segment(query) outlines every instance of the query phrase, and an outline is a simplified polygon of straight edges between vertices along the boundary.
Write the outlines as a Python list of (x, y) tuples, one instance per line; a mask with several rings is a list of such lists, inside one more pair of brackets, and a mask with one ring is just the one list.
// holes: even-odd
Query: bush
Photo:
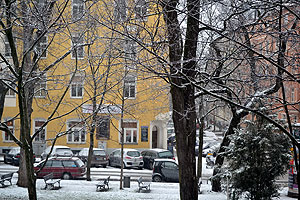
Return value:
[(258, 120), (254, 122), (247, 121), (245, 129), (236, 130), (236, 134), (231, 136), (232, 143), (231, 144), (226, 151), (225, 156), (229, 163), (226, 174), (229, 174), (229, 187), (231, 191), (231, 199), (239, 199), (239, 197), (243, 196), (247, 199), (257, 200), (268, 199), (278, 196), (278, 187), (275, 183), (275, 178), (286, 173), (289, 165), (290, 155), (290, 147), (289, 140), (285, 135), (281, 133), (272, 125), (263, 120)]

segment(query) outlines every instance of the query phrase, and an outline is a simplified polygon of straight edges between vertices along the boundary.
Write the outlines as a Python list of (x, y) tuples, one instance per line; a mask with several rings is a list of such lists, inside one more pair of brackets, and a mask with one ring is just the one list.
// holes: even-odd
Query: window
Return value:
[(290, 97), (291, 102), (294, 102), (295, 100), (295, 89), (293, 88), (291, 88), (291, 99)]
[[(45, 142), (46, 128), (47, 127), (43, 127), (43, 128), (37, 135), (34, 140), (35, 142), (39, 142), (43, 143)], [(46, 121), (41, 119), (38, 119), (34, 120), (34, 133), (35, 133), (42, 127), (45, 122)]]
[(15, 98), (16, 97), (15, 93), (12, 89), (8, 89), (8, 90), (5, 97), (7, 97), (12, 98), (10, 97)]
[(47, 78), (45, 74), (44, 75), (40, 75), (40, 78), (39, 76), (38, 82), (35, 83), (34, 94), (35, 97), (41, 98), (45, 98), (47, 94)]
[(72, 57), (73, 59), (77, 57), (77, 58), (82, 59), (84, 56), (84, 45), (83, 47), (84, 41), (84, 36), (76, 36), (72, 37), (72, 47), (73, 45)]
[(53, 160), (52, 163), (52, 167), (63, 167), (62, 162), (59, 160)]
[(125, 21), (127, 16), (126, 1), (127, 0), (115, 0), (114, 11), (114, 17), (116, 21)]
[(110, 135), (110, 119), (107, 117), (98, 117), (97, 120), (96, 135), (96, 139), (106, 138), (109, 139)]
[(83, 0), (73, 0), (72, 3), (72, 19), (75, 20), (79, 20), (83, 17), (84, 13), (84, 4)]
[[(15, 85), (14, 83), (9, 81), (9, 80), (13, 80), (14, 77), (8, 68), (9, 67), (3, 67), (5, 68), (0, 68), (0, 77), (1, 77), (6, 80), (7, 80), (6, 83), (15, 89)], [(16, 95), (14, 91), (15, 90), (13, 90), (9, 88), (7, 92), (5, 97), (14, 98), (16, 97)]]
[(45, 36), (42, 36), (36, 46), (36, 52), (40, 58), (46, 58), (47, 56), (47, 49), (48, 41), (48, 37), (44, 35)]
[(124, 97), (127, 98), (135, 98), (136, 96), (136, 80), (135, 76), (126, 76), (124, 82)]
[(124, 133), (124, 137), (125, 143), (137, 143), (138, 139), (138, 130), (137, 126), (138, 128), (137, 122), (123, 122)]
[[(11, 132), (12, 133), (14, 134), (14, 121), (12, 120), (6, 119), (7, 123), (6, 121), (6, 124), (8, 128)], [(8, 132), (4, 132), (4, 141), (8, 142), (12, 142), (13, 140), (13, 139), (9, 134)]]
[(135, 9), (136, 19), (141, 20), (146, 20), (147, 18), (147, 5), (148, 7), (146, 0), (136, 0), (136, 4)]
[(85, 127), (83, 122), (75, 121), (69, 121), (68, 124), (68, 128), (71, 132), (70, 134), (69, 132), (67, 139), (68, 143), (85, 143), (86, 141), (86, 132)]
[(174, 170), (178, 169), (178, 167), (175, 163), (169, 162), (164, 162), (164, 168), (169, 169), (176, 169)]
[(74, 98), (82, 98), (83, 96), (83, 79), (81, 75), (75, 75), (73, 78), (71, 85), (71, 97)]
[(137, 56), (137, 46), (135, 41), (127, 40), (125, 40), (124, 48), (125, 56), (125, 64), (126, 70), (133, 69), (135, 69), (135, 67), (136, 61), (135, 63)]
[(5, 40), (5, 56), (7, 57), (11, 57), (12, 56), (11, 51), (10, 45), (6, 36), (4, 36)]

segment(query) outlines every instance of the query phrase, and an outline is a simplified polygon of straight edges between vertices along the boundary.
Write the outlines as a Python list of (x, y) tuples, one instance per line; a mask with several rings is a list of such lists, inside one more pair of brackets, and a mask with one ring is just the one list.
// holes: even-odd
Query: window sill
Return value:
[(67, 142), (67, 144), (86, 144), (86, 142)]
[[(124, 145), (138, 145), (138, 143), (136, 142), (131, 143), (127, 142), (125, 142)], [(120, 144), (121, 144), (121, 143), (120, 142)]]
[(78, 97), (71, 96), (70, 98), (75, 99), (82, 99), (83, 97), (84, 96)]
[(12, 140), (3, 140), (3, 143), (14, 143), (14, 141)]

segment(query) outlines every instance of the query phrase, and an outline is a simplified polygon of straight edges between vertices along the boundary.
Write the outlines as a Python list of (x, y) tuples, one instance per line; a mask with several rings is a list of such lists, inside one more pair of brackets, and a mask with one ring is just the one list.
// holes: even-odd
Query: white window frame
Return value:
[[(72, 83), (71, 81), (70, 93), (70, 97), (73, 98), (83, 98), (84, 94), (84, 81), (82, 75), (78, 74), (76, 74), (73, 78)], [(75, 87), (75, 95), (73, 95), (73, 90)], [(80, 88), (81, 90), (81, 97), (79, 94)], [(77, 76), (78, 78), (80, 80), (77, 80)]]
[[(72, 47), (71, 57), (72, 59), (76, 59), (77, 56), (77, 59), (84, 59), (85, 53), (84, 48), (83, 44), (84, 46), (84, 35), (82, 35), (76, 34), (76, 35), (72, 37), (71, 45)], [(82, 52), (82, 55), (79, 54)], [(76, 54), (74, 53), (76, 52)], [(76, 48), (76, 51), (75, 50)]]
[(135, 13), (136, 19), (142, 21), (146, 21), (147, 19), (148, 8), (148, 4), (147, 0), (136, 0), (135, 3)]
[[(80, 125), (81, 120), (75, 119), (77, 120), (68, 120), (67, 123), (67, 131), (72, 131), (72, 133), (67, 134), (67, 143), (72, 144), (85, 144), (86, 142), (86, 136), (87, 134), (85, 125)], [(79, 137), (78, 141), (74, 141), (75, 137), (73, 131), (78, 131), (79, 133)], [(78, 123), (77, 126), (73, 126), (69, 124), (72, 123)], [(82, 141), (82, 137), (84, 134), (84, 141)]]
[(291, 95), (290, 100), (292, 104), (295, 100), (295, 88), (291, 88)]
[[(34, 138), (34, 142), (37, 143), (45, 143), (47, 136), (46, 138), (47, 132), (47, 130), (46, 125), (44, 128), (43, 126), (44, 138), (42, 138), (42, 134), (41, 133), (43, 132), (38, 133), (38, 135)], [(38, 126), (37, 127), (36, 122), (40, 122), (44, 123), (47, 121), (44, 119), (36, 118), (38, 119), (34, 119), (33, 124), (33, 133), (37, 133), (35, 132), (38, 131), (41, 127), (42, 126)]]
[(125, 70), (136, 69), (137, 51), (137, 43), (135, 41), (131, 40), (125, 40), (124, 43), (124, 50), (125, 66)]
[[(137, 85), (136, 87), (137, 83), (136, 76), (131, 75), (127, 75), (126, 77), (125, 75), (124, 82), (124, 98), (129, 99), (135, 99), (136, 97), (137, 89)], [(132, 92), (132, 89), (134, 89), (134, 92)]]
[(4, 53), (5, 57), (9, 58), (13, 57), (12, 56), (10, 45), (6, 36), (7, 35), (4, 35), (4, 39), (5, 51)]
[[(41, 75), (40, 74), (40, 79), (35, 85), (34, 97), (39, 98), (45, 98), (47, 95), (47, 75), (45, 74)], [(44, 93), (46, 94), (43, 94)]]
[(74, 21), (82, 19), (84, 15), (84, 11), (85, 7), (84, 2), (83, 0), (72, 0), (72, 20)]
[[(4, 79), (13, 79), (12, 76), (12, 75), (9, 69), (7, 68), (9, 67), (4, 67), (2, 70), (2, 75)], [(16, 94), (13, 90), (9, 88), (5, 96), (7, 98), (16, 98)], [(8, 81), (7, 81), (10, 86), (15, 88), (12, 83), (11, 83)]]
[[(14, 142), (11, 136), (7, 134), (7, 138), (9, 139), (6, 139), (6, 133), (5, 131), (1, 131), (3, 132), (3, 142)], [(9, 122), (12, 122), (12, 125), (8, 125), (8, 127), (13, 133), (14, 135), (15, 133), (15, 120), (13, 120)], [(4, 120), (4, 121), (8, 121), (11, 119), (7, 118), (5, 119)]]
[[(124, 144), (138, 144), (139, 138), (139, 122), (137, 120), (133, 120), (127, 119), (129, 120), (123, 120), (123, 123), (129, 123), (127, 122), (136, 123), (136, 128), (128, 128), (124, 127)], [(130, 141), (127, 141), (127, 137), (126, 139), (127, 134), (125, 133), (130, 132), (131, 137)], [(133, 136), (135, 130), (136, 132), (136, 141), (134, 141), (134, 137)], [(119, 140), (121, 144), (121, 132), (119, 132)], [(120, 130), (122, 130), (121, 124), (121, 120), (120, 123)]]

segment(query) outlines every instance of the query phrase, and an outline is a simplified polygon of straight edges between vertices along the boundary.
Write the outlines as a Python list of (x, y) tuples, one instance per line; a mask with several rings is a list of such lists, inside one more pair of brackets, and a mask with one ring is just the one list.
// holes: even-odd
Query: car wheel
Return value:
[(139, 170), (142, 170), (144, 168), (142, 167), (138, 167)]
[(107, 166), (108, 165), (103, 165), (103, 168), (106, 168)]
[(154, 182), (161, 182), (162, 180), (163, 179), (159, 176), (154, 176), (153, 179)]
[(70, 174), (68, 173), (64, 173), (62, 178), (65, 180), (68, 180), (72, 178)]

